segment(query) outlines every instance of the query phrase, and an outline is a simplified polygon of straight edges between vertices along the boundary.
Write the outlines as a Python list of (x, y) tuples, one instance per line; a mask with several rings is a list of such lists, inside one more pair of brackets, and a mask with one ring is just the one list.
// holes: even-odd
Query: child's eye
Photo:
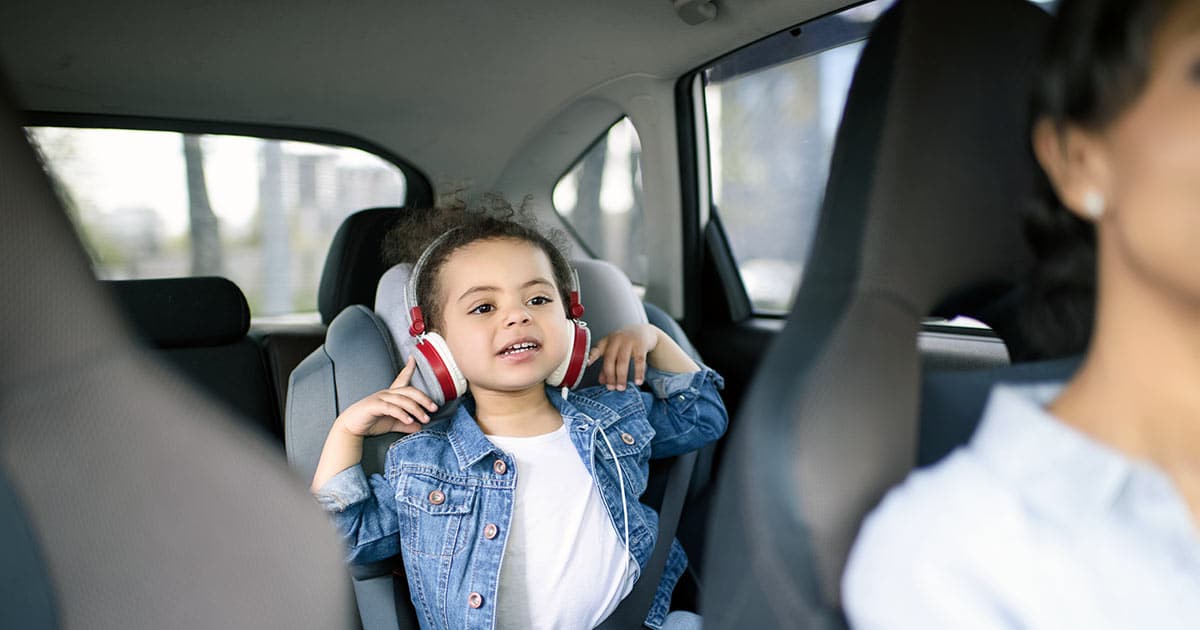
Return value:
[(529, 302), (530, 305), (538, 306), (552, 303), (554, 301), (552, 299), (546, 296), (537, 296), (530, 299)]
[(469, 314), (484, 314), (492, 312), (494, 310), (494, 306), (490, 304), (484, 303), (486, 304), (481, 304), (475, 307), (469, 311)]

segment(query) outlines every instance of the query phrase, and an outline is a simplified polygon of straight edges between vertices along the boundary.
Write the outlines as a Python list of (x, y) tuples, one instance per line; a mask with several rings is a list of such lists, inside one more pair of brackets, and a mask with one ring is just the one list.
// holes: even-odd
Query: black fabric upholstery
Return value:
[(282, 413), (276, 404), (274, 389), (260, 348), (253, 340), (245, 337), (224, 345), (207, 347), (162, 349), (157, 352), (159, 356), (186, 376), (203, 391), (227, 406), (250, 424), (273, 438), (277, 446), (283, 447), (283, 432)]
[(355, 213), (345, 219), (332, 240), (322, 273), (318, 296), (318, 307), (323, 323), (327, 325), (345, 308), (353, 304), (360, 304), (372, 309), (379, 279), (388, 268), (382, 257), (382, 240), (387, 231), (403, 211), (401, 207), (383, 207), (363, 210)]
[(0, 558), (4, 558), (0, 565), (0, 628), (28, 630), (52, 630), (58, 627), (54, 592), (41, 553), (39, 544), (25, 517), (24, 508), (6, 479), (0, 473)]
[[(291, 373), (304, 359), (319, 347), (324, 342), (326, 327), (318, 325), (305, 327), (290, 326), (286, 327), (265, 326), (253, 328), (249, 335), (260, 347), (266, 362), (267, 372), (273, 387), (275, 407), (281, 415), (286, 406), (287, 396)], [(282, 427), (282, 414), (280, 423)]]
[(118, 304), (137, 333), (153, 346), (167, 348), (216, 346), (233, 342), (245, 336), (250, 326), (250, 311), (242, 291), (229, 279), (218, 277), (184, 277), (175, 278), (116, 281), (106, 282)]
[(917, 466), (925, 466), (935, 463), (956, 448), (969, 440), (980, 420), (991, 389), (997, 383), (1030, 383), (1042, 381), (1065, 381), (1072, 376), (1082, 361), (1081, 356), (1060, 359), (1017, 364), (992, 369), (967, 371), (929, 372), (922, 378), (920, 419)]
[(95, 280), (85, 253), (25, 138), (5, 95), (0, 94), (0, 245), (0, 285), (6, 298), (0, 306), (0, 442), (0, 468), (23, 503), (26, 519), (38, 539), (55, 591), (59, 624), (66, 628), (345, 628), (353, 617), (345, 586), (341, 547), (325, 518), (301, 484), (295, 480), (272, 445), (234, 423), (183, 380), (161, 370), (128, 334), (109, 295)]
[(261, 348), (246, 335), (249, 325), (249, 309), (242, 291), (228, 279), (215, 277), (194, 277), (103, 282), (109, 289), (137, 335), (155, 349), (154, 354), (189, 378), (201, 389), (228, 407), (255, 428), (271, 436), (281, 447), (283, 442), (282, 414)]
[(1022, 0), (902, 0), (883, 16), (862, 54), (838, 134), (813, 250), (791, 315), (760, 367), (735, 423), (725, 457), (710, 530), (741, 534), (710, 537), (705, 568), (705, 628), (842, 627), (839, 582), (858, 525), (887, 488), (903, 479), (917, 458), (920, 362), (916, 341), (922, 318), (947, 301), (988, 286), (996, 297), (1006, 293), (1028, 265), (1018, 210), (1032, 193), (1033, 163), (1027, 147), (1026, 108), (1028, 89), (1049, 16)]

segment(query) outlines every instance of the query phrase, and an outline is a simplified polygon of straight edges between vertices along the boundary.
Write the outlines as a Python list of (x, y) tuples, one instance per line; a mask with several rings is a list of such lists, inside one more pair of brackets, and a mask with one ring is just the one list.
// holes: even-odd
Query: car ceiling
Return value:
[[(293, 126), (340, 131), (370, 140), (403, 157), (435, 179), (467, 179), (486, 186), (494, 183), (517, 150), (554, 118), (630, 75), (668, 82), (723, 53), (848, 3), (844, 0), (717, 0), (717, 19), (695, 26), (684, 24), (668, 0), (466, 2), (461, 0), (414, 2), (300, 0), (284, 3), (255, 0), (158, 0), (23, 2), (8, 0), (0, 5), (0, 55), (21, 106), (28, 110), (160, 117)], [(581, 152), (602, 128), (567, 129)]]

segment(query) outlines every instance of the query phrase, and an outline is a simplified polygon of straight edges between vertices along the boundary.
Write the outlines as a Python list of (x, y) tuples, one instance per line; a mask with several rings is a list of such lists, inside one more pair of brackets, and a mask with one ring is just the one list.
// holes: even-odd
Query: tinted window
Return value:
[(359, 149), (305, 143), (220, 135), (188, 135), (171, 132), (37, 127), (28, 129), (93, 260), (94, 271), (102, 280), (207, 275), (227, 276), (241, 287), (256, 318), (316, 311), (317, 288), (328, 244), (345, 215), (375, 205), (401, 205), (405, 197), (405, 179), (397, 167)]
[(721, 59), (703, 71), (712, 204), (724, 224), (740, 274), (755, 311), (762, 313), (782, 313), (790, 309), (809, 251), (821, 205), (834, 140), (853, 72), (870, 27), (892, 0), (878, 0), (780, 33)]
[(635, 284), (645, 284), (647, 266), (642, 226), (643, 222), (642, 182), (640, 161), (641, 147), (637, 132), (628, 118), (622, 118), (607, 131), (570, 169), (557, 183), (553, 192), (553, 202), (555, 209), (591, 254), (609, 261), (622, 268)]

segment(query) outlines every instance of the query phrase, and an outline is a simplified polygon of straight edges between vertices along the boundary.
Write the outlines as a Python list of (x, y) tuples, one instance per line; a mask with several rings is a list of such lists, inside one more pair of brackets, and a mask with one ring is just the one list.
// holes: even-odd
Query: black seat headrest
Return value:
[(247, 334), (250, 324), (250, 312), (244, 294), (232, 281), (219, 277), (187, 277), (179, 278), (109, 281), (105, 283), (137, 333), (149, 343), (160, 348), (199, 347), (224, 345), (239, 340)]
[(387, 231), (400, 216), (404, 209), (397, 207), (378, 207), (359, 211), (347, 217), (339, 227), (330, 245), (322, 273), (318, 295), (318, 307), (322, 322), (327, 325), (345, 308), (353, 304), (360, 304), (373, 309), (375, 293), (379, 280), (390, 265), (385, 264), (382, 253), (382, 242)]

